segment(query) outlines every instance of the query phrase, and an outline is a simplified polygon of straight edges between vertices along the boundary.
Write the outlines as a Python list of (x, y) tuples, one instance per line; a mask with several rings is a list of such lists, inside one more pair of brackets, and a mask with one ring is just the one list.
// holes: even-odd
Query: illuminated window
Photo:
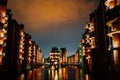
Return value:
[(1, 21), (4, 25), (6, 21), (4, 17), (2, 17), (1, 20)]
[(6, 9), (3, 7), (1, 7), (1, 11), (2, 17), (5, 17), (6, 15)]
[(0, 56), (0, 65), (2, 65), (2, 56)]
[(88, 27), (88, 22), (85, 27), (87, 30), (89, 26)]
[(2, 37), (4, 37), (4, 32), (2, 31), (0, 31), (0, 37), (4, 38)]
[(2, 56), (2, 55), (3, 50), (1, 46), (0, 48), (0, 56)]
[(19, 44), (19, 48), (23, 48), (23, 45), (21, 44)]
[(22, 59), (22, 55), (23, 54), (19, 53), (19, 59)]
[(0, 38), (0, 43), (2, 46), (4, 41), (3, 38)]
[(31, 38), (29, 41), (29, 44), (32, 44)]
[(21, 54), (23, 51), (23, 49), (20, 48), (19, 51)]
[(115, 7), (116, 5), (120, 5), (120, 1), (118, 0), (106, 0), (105, 5), (106, 7), (107, 5), (107, 8), (111, 9)]

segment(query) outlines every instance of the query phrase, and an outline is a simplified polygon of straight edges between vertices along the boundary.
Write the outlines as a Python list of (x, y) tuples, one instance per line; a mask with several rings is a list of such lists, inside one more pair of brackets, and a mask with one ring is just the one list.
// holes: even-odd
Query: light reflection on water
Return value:
[(50, 68), (40, 67), (31, 71), (29, 71), (26, 73), (24, 73), (18, 76), (18, 80), (80, 80), (80, 71), (79, 67), (70, 67), (72, 66), (68, 67), (68, 66), (63, 68), (59, 67), (58, 69), (52, 68)]

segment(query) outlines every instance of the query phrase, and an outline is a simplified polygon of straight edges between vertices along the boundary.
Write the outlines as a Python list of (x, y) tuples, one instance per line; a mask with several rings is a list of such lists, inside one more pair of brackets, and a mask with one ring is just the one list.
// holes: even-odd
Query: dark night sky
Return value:
[(75, 52), (78, 48), (79, 42), (81, 38), (81, 36), (84, 31), (84, 26), (88, 20), (89, 14), (92, 10), (96, 9), (98, 4), (99, 0), (8, 0), (8, 5), (7, 7), (11, 9), (13, 13), (13, 18), (17, 20), (19, 23), (23, 23), (25, 26), (25, 31), (32, 35), (32, 39), (36, 42), (41, 49), (44, 56), (47, 57), (48, 57), (52, 47), (65, 47), (67, 50), (67, 54), (70, 55), (75, 53)]

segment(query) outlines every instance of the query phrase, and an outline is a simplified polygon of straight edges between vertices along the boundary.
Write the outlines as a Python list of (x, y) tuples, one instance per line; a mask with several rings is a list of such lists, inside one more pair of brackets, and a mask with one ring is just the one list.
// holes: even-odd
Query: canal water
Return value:
[(81, 80), (80, 77), (80, 68), (76, 66), (69, 66), (56, 68), (52, 67), (50, 68), (43, 66), (41, 67), (39, 67), (35, 69), (29, 71), (25, 73), (22, 73), (14, 77), (9, 77), (9, 79), (7, 80)]

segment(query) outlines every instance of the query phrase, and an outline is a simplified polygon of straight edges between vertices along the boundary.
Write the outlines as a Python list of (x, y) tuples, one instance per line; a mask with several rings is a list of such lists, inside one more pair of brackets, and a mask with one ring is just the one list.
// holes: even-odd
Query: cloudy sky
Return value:
[(25, 25), (25, 31), (30, 34), (32, 35), (32, 39), (36, 42), (41, 49), (44, 56), (47, 57), (48, 57), (52, 47), (65, 47), (67, 50), (67, 54), (70, 55), (75, 53), (75, 52), (78, 48), (79, 42), (81, 38), (81, 36), (84, 31), (84, 26), (86, 22), (87, 22), (89, 17), (89, 12), (90, 14), (92, 10), (96, 9), (99, 1), (97, 0), (8, 0), (8, 4), (7, 7), (11, 9), (13, 13), (13, 18), (16, 19), (21, 25), (21, 23)]

